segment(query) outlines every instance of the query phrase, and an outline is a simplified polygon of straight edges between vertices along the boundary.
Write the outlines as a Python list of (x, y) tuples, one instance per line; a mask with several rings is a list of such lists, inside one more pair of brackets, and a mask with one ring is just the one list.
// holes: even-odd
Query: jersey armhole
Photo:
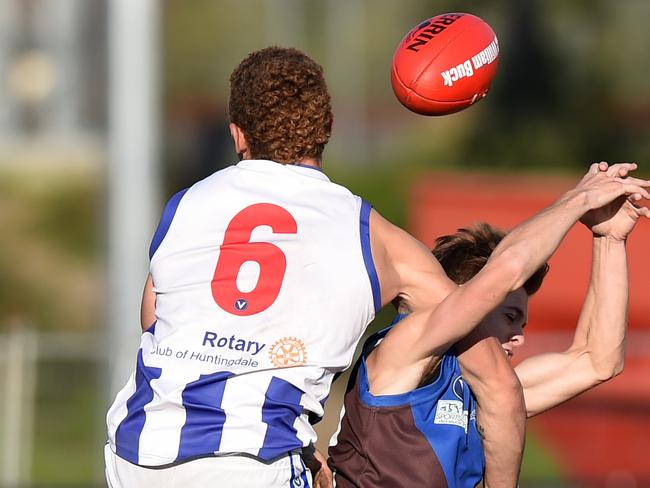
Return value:
[(360, 214), (360, 236), (363, 259), (370, 282), (372, 290), (375, 313), (378, 313), (381, 308), (381, 297), (380, 286), (378, 277), (372, 256), (370, 236), (369, 222), (372, 205), (363, 199)]
[(151, 260), (160, 245), (164, 239), (170, 227), (179, 204), (184, 195), (188, 189), (184, 189), (172, 196), (168, 202), (164, 210), (160, 221), (152, 239), (149, 250), (149, 259)]

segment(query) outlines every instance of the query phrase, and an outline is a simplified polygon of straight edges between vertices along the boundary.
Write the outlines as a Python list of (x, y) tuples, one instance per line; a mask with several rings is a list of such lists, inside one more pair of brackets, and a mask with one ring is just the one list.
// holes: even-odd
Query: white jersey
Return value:
[(216, 173), (170, 199), (150, 247), (151, 270), (156, 298), (156, 322), (142, 336), (135, 372), (118, 395), (107, 416), (110, 446), (119, 457), (143, 466), (158, 466), (221, 453), (245, 453), (269, 461), (316, 440), (309, 418), (321, 416), (334, 374), (349, 367), (358, 341), (380, 306), (379, 284), (371, 256), (368, 225), (370, 206), (345, 188), (335, 184), (316, 168), (250, 159)]

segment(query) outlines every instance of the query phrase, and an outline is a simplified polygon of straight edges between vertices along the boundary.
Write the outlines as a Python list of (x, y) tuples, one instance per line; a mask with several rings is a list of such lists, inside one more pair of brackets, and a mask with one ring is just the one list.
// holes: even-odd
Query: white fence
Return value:
[(35, 438), (34, 425), (36, 406), (36, 396), (38, 381), (38, 362), (48, 360), (69, 360), (100, 361), (105, 359), (105, 355), (99, 352), (99, 334), (95, 332), (64, 332), (50, 333), (38, 332), (27, 326), (17, 324), (0, 334), (0, 426), (0, 487), (7, 488), (30, 486), (31, 480), (33, 447)]

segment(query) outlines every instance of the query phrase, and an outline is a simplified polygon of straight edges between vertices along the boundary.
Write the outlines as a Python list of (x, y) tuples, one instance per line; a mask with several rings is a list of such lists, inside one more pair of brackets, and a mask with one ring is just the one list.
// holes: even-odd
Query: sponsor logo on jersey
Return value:
[(467, 432), (467, 426), (468, 412), (464, 410), (462, 402), (457, 400), (438, 400), (434, 422), (436, 424), (454, 425), (462, 428)]
[(234, 306), (235, 310), (240, 311), (245, 311), (248, 307), (248, 303), (246, 299), (240, 298), (241, 299), (237, 299), (234, 303)]
[(452, 390), (454, 394), (459, 400), (463, 401), (464, 397), (463, 392), (464, 394), (464, 381), (462, 377), (461, 376), (457, 376), (453, 381)]
[(220, 336), (216, 332), (210, 331), (205, 331), (202, 343), (202, 347), (223, 348), (231, 350), (250, 353), (252, 355), (256, 355), (267, 345), (256, 341), (239, 338), (234, 335), (228, 336)]
[(296, 488), (300, 488), (304, 486), (304, 485), (301, 478), (300, 477), (301, 473), (298, 473), (292, 480), (292, 487)]
[[(259, 357), (256, 361), (255, 356), (265, 349), (267, 344), (238, 337), (234, 335), (225, 336), (213, 331), (205, 330), (200, 349), (154, 345), (149, 353), (150, 357), (163, 357), (178, 360), (201, 362), (229, 368), (236, 366), (251, 368), (256, 368), (260, 366)], [(206, 351), (206, 348), (217, 349), (219, 354)]]
[(282, 368), (298, 366), (306, 364), (307, 358), (307, 351), (305, 345), (301, 340), (294, 337), (284, 337), (275, 342), (269, 349), (269, 359), (276, 368)]

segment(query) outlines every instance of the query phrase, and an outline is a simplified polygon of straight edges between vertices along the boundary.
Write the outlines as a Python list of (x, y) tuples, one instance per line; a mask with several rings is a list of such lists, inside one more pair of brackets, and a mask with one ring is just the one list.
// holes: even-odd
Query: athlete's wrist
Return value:
[(608, 245), (618, 245), (625, 246), (627, 241), (628, 235), (622, 236), (618, 236), (609, 234), (603, 235), (592, 233), (593, 238), (595, 242), (600, 242), (604, 243)]
[(592, 208), (589, 194), (585, 189), (579, 188), (575, 188), (568, 191), (556, 202), (561, 206), (561, 208), (571, 214), (577, 220)]

